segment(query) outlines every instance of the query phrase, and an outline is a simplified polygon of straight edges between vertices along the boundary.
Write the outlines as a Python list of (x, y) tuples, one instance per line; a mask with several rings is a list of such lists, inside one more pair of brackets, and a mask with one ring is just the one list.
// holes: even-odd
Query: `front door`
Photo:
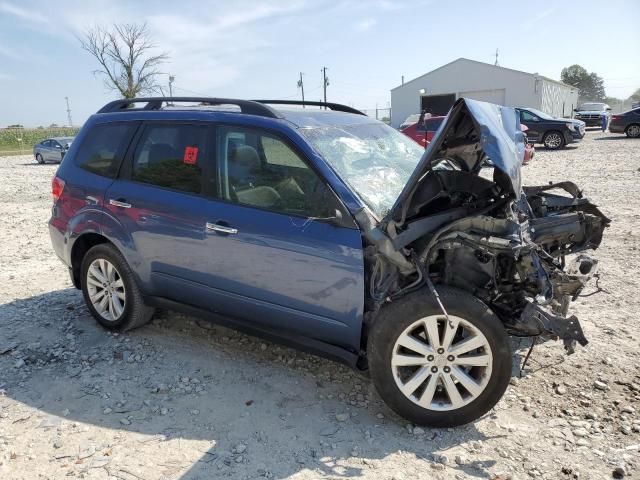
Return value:
[(520, 122), (528, 127), (526, 134), (530, 142), (536, 142), (536, 143), (541, 141), (542, 133), (540, 118), (536, 115), (526, 110), (519, 110), (520, 118)]
[(361, 235), (348, 213), (331, 190), (289, 143), (282, 138), (263, 131), (231, 127), (219, 127), (217, 135), (217, 167), (209, 181), (216, 184), (216, 198), (208, 202), (206, 210), (206, 240), (211, 259), (204, 283), (215, 296), (205, 297), (211, 307), (230, 314), (239, 314), (258, 324), (344, 346), (358, 347), (363, 311), (364, 279)]

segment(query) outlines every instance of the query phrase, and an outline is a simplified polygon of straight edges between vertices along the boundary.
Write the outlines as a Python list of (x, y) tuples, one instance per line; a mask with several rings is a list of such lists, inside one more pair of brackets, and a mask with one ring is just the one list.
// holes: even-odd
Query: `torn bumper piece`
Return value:
[(539, 336), (546, 334), (563, 340), (565, 348), (569, 354), (574, 353), (576, 342), (584, 347), (589, 343), (584, 334), (582, 328), (577, 317), (573, 315), (567, 318), (550, 312), (538, 304), (532, 303), (528, 303), (524, 309), (519, 320), (519, 324), (529, 326), (532, 330), (537, 328)]

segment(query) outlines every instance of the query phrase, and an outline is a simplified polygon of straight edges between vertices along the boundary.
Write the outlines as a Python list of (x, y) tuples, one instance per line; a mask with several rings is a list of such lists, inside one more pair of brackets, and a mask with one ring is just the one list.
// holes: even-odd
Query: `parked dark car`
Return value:
[(46, 139), (34, 145), (33, 150), (34, 157), (37, 162), (41, 164), (48, 162), (61, 162), (73, 141), (75, 137), (54, 137), (52, 138)]
[(527, 134), (529, 142), (543, 144), (547, 149), (554, 150), (562, 148), (571, 143), (580, 141), (584, 137), (585, 131), (585, 123), (579, 120), (556, 118), (542, 111), (532, 108), (516, 108), (520, 116), (520, 122), (528, 127)]
[(574, 109), (574, 118), (585, 122), (586, 126), (593, 127), (591, 126), (596, 126), (600, 127), (602, 124), (602, 118), (603, 116), (607, 117), (607, 121), (608, 123), (611, 116), (611, 107), (605, 103), (599, 102), (582, 103), (578, 108)]
[(640, 107), (632, 110), (618, 114), (612, 115), (608, 130), (612, 133), (624, 133), (631, 138), (640, 138)]
[[(146, 324), (157, 306), (199, 315), (254, 334), (267, 336), (329, 357), (369, 373), (378, 392), (389, 406), (414, 424), (444, 426), (465, 424), (488, 412), (502, 396), (511, 378), (512, 358), (509, 335), (562, 339), (568, 352), (587, 343), (576, 316), (567, 317), (568, 306), (595, 271), (596, 260), (583, 251), (598, 248), (608, 219), (570, 182), (533, 187), (520, 186), (524, 136), (514, 109), (465, 99), (458, 100), (426, 150), (394, 129), (345, 105), (306, 102), (307, 109), (282, 108), (301, 102), (192, 98), (155, 98), (113, 101), (87, 120), (52, 180), (53, 206), (49, 227), (54, 250), (68, 267), (73, 284), (81, 290), (89, 311), (104, 328), (123, 331)], [(492, 157), (493, 176), (478, 175), (488, 154)]]

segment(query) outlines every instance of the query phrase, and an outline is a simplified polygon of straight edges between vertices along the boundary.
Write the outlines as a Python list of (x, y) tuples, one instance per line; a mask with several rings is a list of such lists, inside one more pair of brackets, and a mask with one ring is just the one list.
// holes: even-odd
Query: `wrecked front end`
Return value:
[(577, 318), (568, 312), (570, 302), (576, 298), (597, 270), (597, 260), (586, 253), (600, 246), (604, 229), (611, 221), (585, 198), (577, 186), (570, 182), (531, 187), (521, 187), (520, 169), (524, 152), (524, 138), (514, 109), (461, 98), (453, 107), (446, 121), (430, 145), (394, 206), (379, 223), (362, 210), (357, 218), (362, 227), (369, 245), (366, 250), (369, 267), (369, 311), (374, 313), (384, 304), (427, 284), (434, 293), (439, 285), (450, 285), (467, 291), (483, 301), (501, 320), (511, 335), (561, 339), (571, 354), (576, 343), (588, 344)]

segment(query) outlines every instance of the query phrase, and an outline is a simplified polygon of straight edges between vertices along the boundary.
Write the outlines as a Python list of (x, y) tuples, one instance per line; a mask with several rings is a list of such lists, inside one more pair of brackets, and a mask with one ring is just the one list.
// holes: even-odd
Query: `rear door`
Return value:
[(105, 202), (107, 208), (127, 238), (123, 244), (128, 253), (128, 259), (136, 272), (146, 293), (179, 301), (189, 295), (191, 282), (196, 281), (208, 262), (206, 247), (205, 226), (205, 199), (203, 195), (203, 179), (211, 154), (211, 127), (204, 123), (150, 122), (143, 123), (128, 154), (121, 174), (107, 191)]
[(208, 308), (246, 318), (259, 325), (279, 329), (284, 333), (300, 334), (331, 343), (358, 348), (363, 311), (364, 279), (361, 235), (350, 215), (332, 191), (295, 146), (284, 137), (263, 130), (220, 126), (216, 136), (217, 167), (208, 179), (208, 184), (215, 186), (206, 208), (206, 245), (210, 254), (207, 271), (199, 281), (207, 295)]

